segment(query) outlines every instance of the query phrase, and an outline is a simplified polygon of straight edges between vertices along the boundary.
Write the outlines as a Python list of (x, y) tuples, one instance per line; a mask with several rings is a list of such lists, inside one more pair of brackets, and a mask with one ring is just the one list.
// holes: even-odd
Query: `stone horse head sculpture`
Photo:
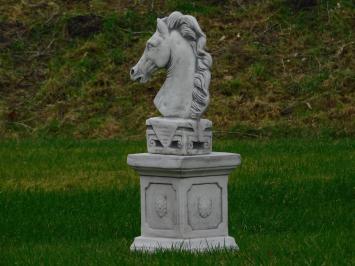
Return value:
[(212, 58), (209, 53), (205, 51), (206, 37), (195, 18), (189, 15), (184, 15), (179, 12), (174, 12), (169, 16), (162, 19), (157, 18), (157, 30), (147, 42), (146, 47), (142, 56), (136, 65), (132, 68), (130, 74), (133, 81), (137, 80), (143, 83), (148, 81), (152, 73), (159, 68), (167, 68), (167, 77), (163, 85), (153, 101), (155, 105), (161, 114), (165, 117), (194, 118), (200, 118), (207, 107), (209, 102), (209, 87), (211, 75), (210, 71), (212, 64)]

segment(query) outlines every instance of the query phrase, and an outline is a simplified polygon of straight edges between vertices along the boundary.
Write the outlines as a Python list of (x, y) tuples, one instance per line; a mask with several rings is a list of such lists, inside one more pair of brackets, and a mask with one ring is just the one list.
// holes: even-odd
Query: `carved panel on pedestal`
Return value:
[(220, 187), (218, 183), (206, 183), (202, 184), (193, 184), (187, 192), (188, 208), (188, 223), (192, 230), (197, 230), (216, 229), (222, 221), (222, 187)]
[(177, 223), (177, 204), (176, 191), (172, 184), (164, 183), (150, 183), (145, 189), (145, 212), (146, 216), (145, 218), (150, 228), (155, 229), (173, 229)]

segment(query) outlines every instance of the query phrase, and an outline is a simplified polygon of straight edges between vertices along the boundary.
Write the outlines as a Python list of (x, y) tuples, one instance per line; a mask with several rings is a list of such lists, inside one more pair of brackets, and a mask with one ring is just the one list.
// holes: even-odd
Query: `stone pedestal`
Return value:
[(154, 117), (146, 120), (146, 124), (147, 128), (146, 132), (147, 144), (148, 153), (162, 154), (183, 155), (190, 155), (207, 154), (212, 151), (212, 121), (205, 119), (188, 119), (164, 117)]
[(141, 201), (141, 236), (135, 238), (130, 250), (153, 251), (157, 249), (177, 249), (203, 251), (222, 248), (239, 249), (234, 239), (228, 235), (228, 206), (227, 191), (228, 175), (240, 162), (239, 154), (213, 152), (208, 154), (189, 156), (169, 155), (145, 153), (129, 155), (127, 161), (140, 175)]

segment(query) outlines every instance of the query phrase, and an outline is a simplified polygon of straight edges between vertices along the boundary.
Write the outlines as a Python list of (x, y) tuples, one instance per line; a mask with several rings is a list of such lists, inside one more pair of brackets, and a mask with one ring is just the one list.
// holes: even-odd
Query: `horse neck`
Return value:
[(167, 77), (162, 87), (154, 99), (154, 103), (162, 115), (166, 117), (176, 117), (187, 118), (191, 116), (192, 91), (194, 82), (195, 64), (195, 56), (190, 45), (186, 40), (182, 38), (180, 34), (176, 32), (171, 32), (169, 39), (170, 43), (169, 44), (171, 51), (171, 56), (167, 68)]
[(192, 49), (190, 45), (180, 34), (176, 33), (177, 34), (172, 33), (171, 40), (171, 57), (169, 65), (168, 64), (167, 78), (163, 86), (176, 92), (178, 92), (178, 96), (185, 97), (192, 97), (192, 92), (194, 80), (195, 68), (195, 56)]

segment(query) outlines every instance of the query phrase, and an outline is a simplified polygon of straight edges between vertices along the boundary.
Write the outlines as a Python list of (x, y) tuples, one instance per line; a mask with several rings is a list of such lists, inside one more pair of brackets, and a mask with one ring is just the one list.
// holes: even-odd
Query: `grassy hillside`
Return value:
[(45, 140), (0, 141), (0, 265), (7, 265), (353, 265), (354, 241), (353, 202), (355, 141), (350, 139), (327, 141), (304, 140), (293, 141), (288, 140), (246, 141), (218, 141), (215, 146), (216, 150), (242, 153), (243, 163), (229, 176), (229, 232), (236, 240), (240, 247), (240, 252), (211, 252), (204, 254), (174, 253), (170, 252), (151, 255), (129, 252), (129, 247), (134, 237), (140, 234), (139, 188), (138, 177), (126, 163), (126, 154), (144, 151), (144, 141), (86, 140), (77, 141), (69, 140)]
[(128, 72), (142, 54), (145, 42), (155, 30), (156, 17), (163, 17), (176, 10), (196, 16), (208, 39), (208, 48), (214, 59), (210, 91), (212, 100), (206, 116), (214, 122), (215, 135), (236, 137), (281, 136), (355, 136), (355, 126), (354, 21), (353, 5), (351, 0), (328, 1), (276, 0), (255, 1), (251, 0), (219, 1), (210, 0), (206, 1), (177, 0), (173, 1), (63, 0), (48, 1), (32, 0), (0, 0), (0, 137), (40, 136), (97, 137), (122, 137), (141, 138), (144, 133), (144, 122), (146, 118), (158, 114), (153, 105), (153, 99), (165, 77), (164, 70), (157, 73), (151, 82), (144, 85), (131, 83)]

